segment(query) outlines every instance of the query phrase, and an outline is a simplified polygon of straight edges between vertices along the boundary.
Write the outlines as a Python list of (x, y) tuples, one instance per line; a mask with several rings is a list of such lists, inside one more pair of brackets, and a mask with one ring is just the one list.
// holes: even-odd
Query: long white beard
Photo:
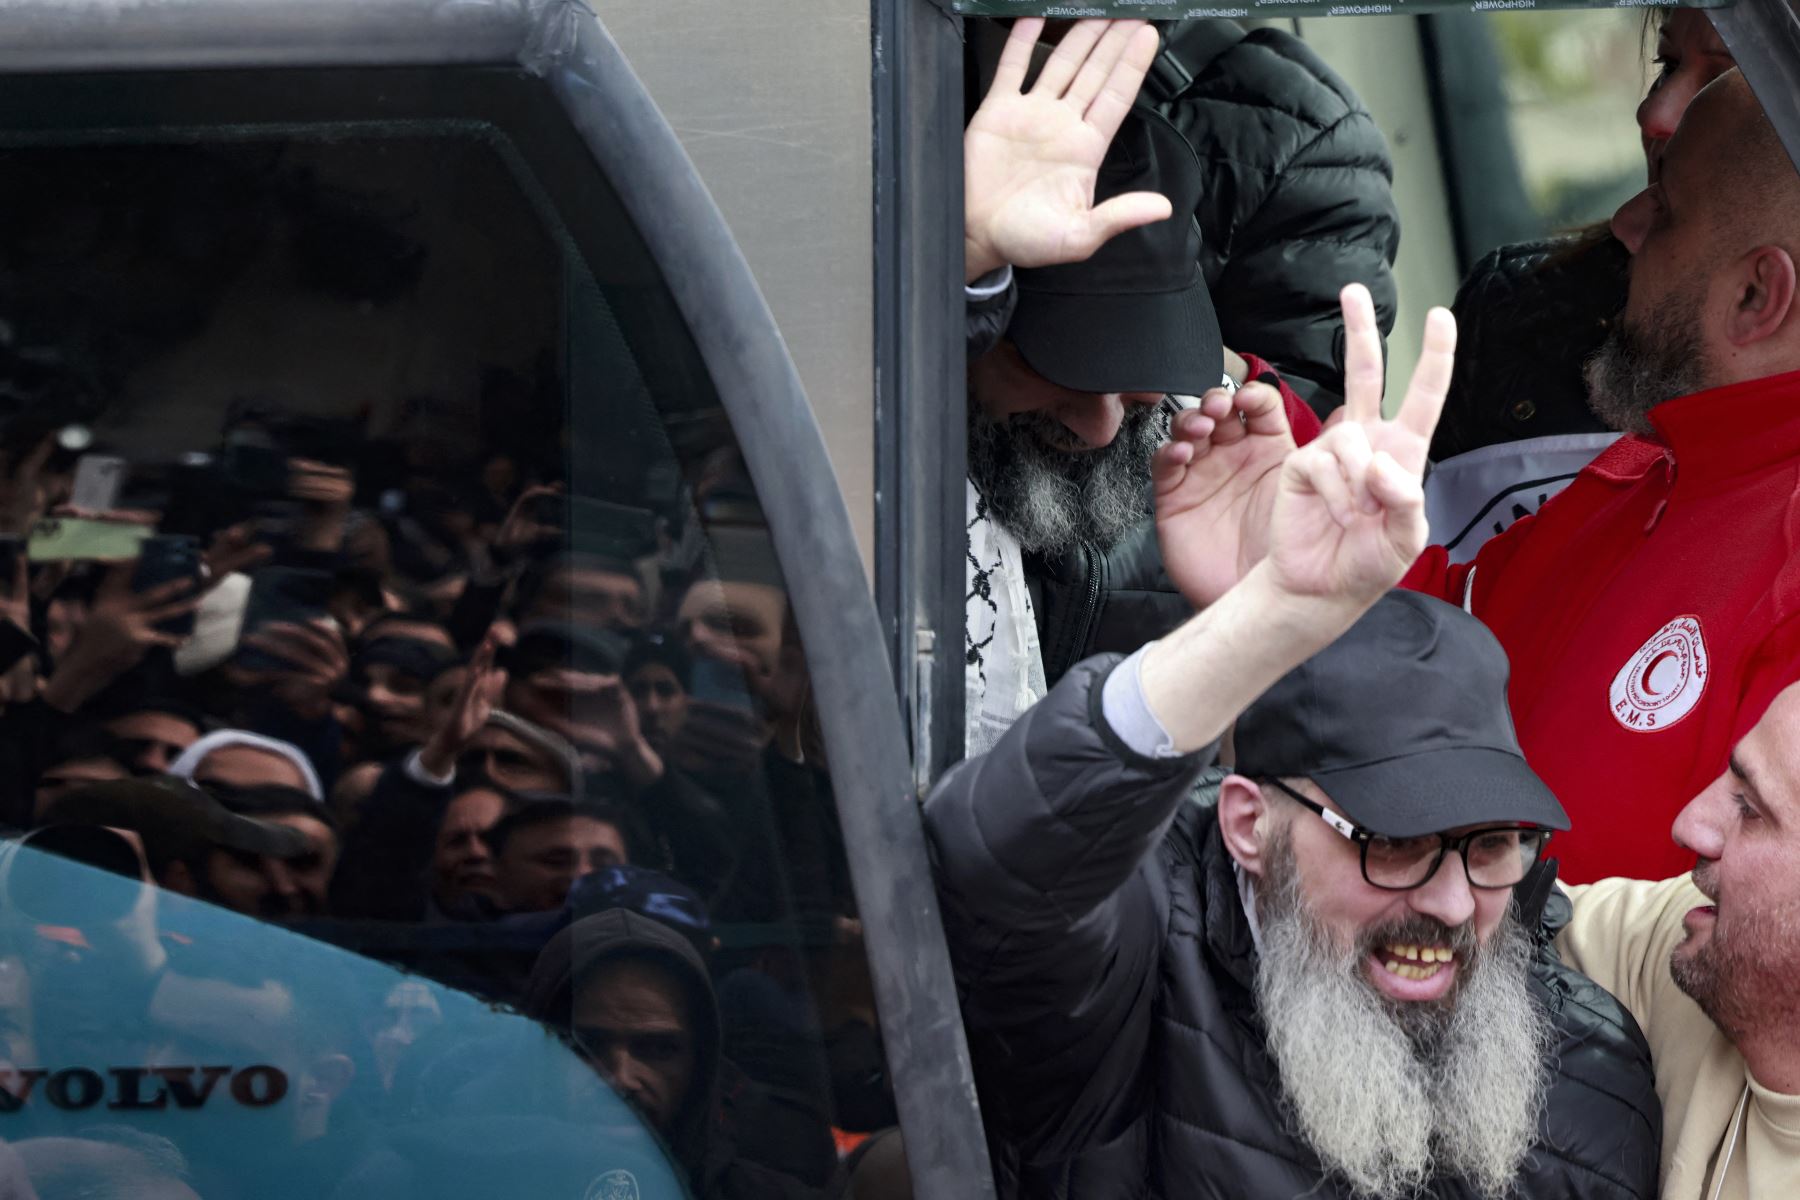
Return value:
[(1438, 1175), (1457, 1175), (1486, 1197), (1506, 1196), (1537, 1137), (1552, 1039), (1550, 1020), (1529, 992), (1530, 941), (1510, 917), (1475, 955), (1450, 1011), (1436, 1021), (1412, 1021), (1410, 1031), (1362, 973), (1366, 946), (1340, 947), (1313, 921), (1291, 882), (1263, 888), (1258, 913), (1263, 941), (1255, 991), (1294, 1126), (1327, 1166), (1360, 1195), (1385, 1198), (1417, 1195)]

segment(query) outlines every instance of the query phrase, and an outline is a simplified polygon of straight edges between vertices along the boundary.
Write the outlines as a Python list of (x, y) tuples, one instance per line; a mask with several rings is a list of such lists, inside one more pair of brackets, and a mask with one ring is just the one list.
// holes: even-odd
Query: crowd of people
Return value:
[[(816, 1195), (838, 1175), (837, 1136), (893, 1124), (870, 1004), (852, 980), (859, 933), (798, 634), (744, 466), (727, 440), (698, 456), (680, 493), (653, 510), (572, 493), (561, 452), (486, 445), (445, 462), (419, 441), (253, 399), (236, 405), (173, 466), (142, 462), (70, 416), (68, 375), (50, 368), (16, 402), (4, 450), (5, 668), (0, 815), (26, 846), (71, 846), (103, 866), (110, 851), (67, 841), (70, 828), (114, 830), (132, 850), (124, 869), (170, 894), (293, 928), (574, 1030), (608, 1027), (577, 991), (549, 1001), (542, 978), (570, 934), (585, 947), (590, 914), (650, 914), (613, 939), (610, 954), (635, 964), (666, 953), (677, 971), (646, 968), (633, 986), (663, 997), (683, 1028), (640, 1036), (626, 1012), (583, 1053), (682, 1150), (707, 1196)], [(704, 1134), (716, 1096), (729, 1094), (739, 1139), (765, 1164), (760, 1173)], [(389, 1088), (426, 1070), (421, 1047), (361, 1047)], [(675, 1081), (656, 1037), (688, 1041), (703, 1061)], [(40, 1018), (38, 1046), (13, 1053), (17, 1065), (44, 1061), (53, 1032)], [(30, 969), (47, 947), (24, 934), (7, 950)], [(100, 467), (117, 480), (96, 499)]]
[[(1502, 248), (1426, 326), (1421, 361), (1391, 419), (1382, 416), (1398, 230), (1382, 139), (1352, 92), (1291, 34), (1218, 21), (982, 24), (969, 43), (982, 90), (965, 136), (969, 439), (966, 758), (923, 807), (1000, 1195), (1756, 1197), (1800, 1188), (1800, 1064), (1793, 1056), (1800, 661), (1791, 553), (1800, 361), (1800, 177), (1703, 15), (1661, 17), (1658, 81), (1639, 113), (1650, 184), (1602, 230), (1557, 245)], [(542, 1101), (519, 1029), (470, 1034), (458, 996), (547, 1026), (653, 1134), (702, 1200), (907, 1194), (901, 1141), (801, 638), (745, 462), (723, 434), (612, 490), (573, 486), (568, 443), (503, 438), (453, 453), (418, 431), (246, 397), (173, 463), (133, 462), (75, 367), (12, 338), (0, 449), (0, 816), (15, 842), (0, 978), (14, 1113), (68, 1047), (166, 1067), (170, 1046), (87, 1009), (80, 969), (192, 1043), (228, 1009), (288, 1048), (222, 1085), (254, 1110), (280, 1085), (302, 1096), (277, 1159), (319, 1195), (422, 1194), (510, 1159), (461, 1140), (457, 1120)], [(1525, 474), (1536, 432), (1591, 432), (1564, 493), (1467, 551), (1428, 545), (1429, 459), (1475, 448)], [(138, 1194), (238, 1195), (242, 1154), (190, 1165), (177, 1144), (101, 1130), (75, 1150), (40, 1136), (7, 1148), (33, 1180), (91, 1169), (137, 1180)], [(412, 974), (357, 978), (337, 961), (282, 973), (277, 950), (239, 956), (200, 913), (270, 922)], [(1531, 372), (1516, 350), (1550, 312), (1563, 335)], [(425, 1131), (377, 1144), (357, 1118), (378, 1112)], [(376, 1018), (346, 1022), (332, 988), (372, 994)], [(47, 853), (128, 887), (19, 866)], [(1539, 388), (1540, 428), (1505, 402)], [(69, 1019), (33, 1016), (55, 987)], [(198, 1084), (157, 1075), (179, 1104)]]

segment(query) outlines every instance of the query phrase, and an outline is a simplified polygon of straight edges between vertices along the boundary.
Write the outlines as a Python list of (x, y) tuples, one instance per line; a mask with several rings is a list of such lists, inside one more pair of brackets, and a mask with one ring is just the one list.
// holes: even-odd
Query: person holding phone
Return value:
[(22, 688), (14, 686), (15, 668), (39, 650), (38, 639), (32, 634), (28, 565), (23, 540), (15, 536), (0, 534), (0, 689), (0, 704), (26, 700), (35, 692), (35, 664), (27, 664), (27, 686)]

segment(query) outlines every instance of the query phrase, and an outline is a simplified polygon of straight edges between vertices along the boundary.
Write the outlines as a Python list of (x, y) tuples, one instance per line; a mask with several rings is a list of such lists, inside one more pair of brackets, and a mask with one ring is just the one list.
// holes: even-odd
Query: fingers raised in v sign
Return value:
[(1363, 284), (1350, 284), (1341, 290), (1340, 299), (1345, 331), (1345, 407), (1348, 419), (1366, 424), (1380, 419), (1384, 382), (1382, 342), (1371, 294)]
[(1433, 308), (1427, 315), (1420, 356), (1396, 420), (1428, 443), (1443, 410), (1453, 371), (1457, 332), (1453, 314), (1442, 308)]
[[(1430, 438), (1441, 415), (1452, 376), (1456, 338), (1455, 318), (1444, 308), (1431, 308), (1426, 317), (1421, 353), (1392, 425), (1413, 436), (1388, 447), (1402, 467), (1422, 472)], [(1352, 284), (1342, 289), (1341, 298), (1345, 332), (1345, 410), (1347, 419), (1369, 426), (1380, 421), (1384, 379), (1381, 341), (1372, 298), (1364, 285)]]

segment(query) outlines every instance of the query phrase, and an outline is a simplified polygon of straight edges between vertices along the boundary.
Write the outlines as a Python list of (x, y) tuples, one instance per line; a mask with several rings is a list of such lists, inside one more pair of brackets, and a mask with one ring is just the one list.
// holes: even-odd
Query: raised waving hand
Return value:
[(1208, 393), (1199, 409), (1181, 413), (1153, 466), (1159, 539), (1169, 576), (1196, 606), (1209, 605), (1267, 556), (1279, 586), (1300, 596), (1357, 590), (1380, 578), (1382, 590), (1396, 582), (1425, 545), (1426, 531), (1421, 484), (1431, 435), (1443, 407), (1453, 364), (1456, 325), (1447, 310), (1434, 309), (1427, 315), (1422, 352), (1402, 404), (1392, 421), (1382, 418), (1383, 369), (1373, 303), (1366, 288), (1352, 284), (1341, 293), (1346, 333), (1346, 417), (1304, 448), (1295, 450), (1278, 394), (1264, 385), (1249, 385), (1230, 396), (1221, 390)]
[(1036, 267), (1084, 260), (1115, 234), (1171, 216), (1171, 204), (1154, 192), (1129, 193), (1094, 205), (1097, 174), (1110, 144), (1131, 107), (1159, 47), (1156, 33), (1143, 21), (1084, 20), (1076, 23), (1060, 41), (1029, 90), (1024, 86), (1043, 19), (1027, 18), (1016, 21), (1003, 51), (993, 83), (965, 133), (965, 274), (970, 281), (1003, 265)]

